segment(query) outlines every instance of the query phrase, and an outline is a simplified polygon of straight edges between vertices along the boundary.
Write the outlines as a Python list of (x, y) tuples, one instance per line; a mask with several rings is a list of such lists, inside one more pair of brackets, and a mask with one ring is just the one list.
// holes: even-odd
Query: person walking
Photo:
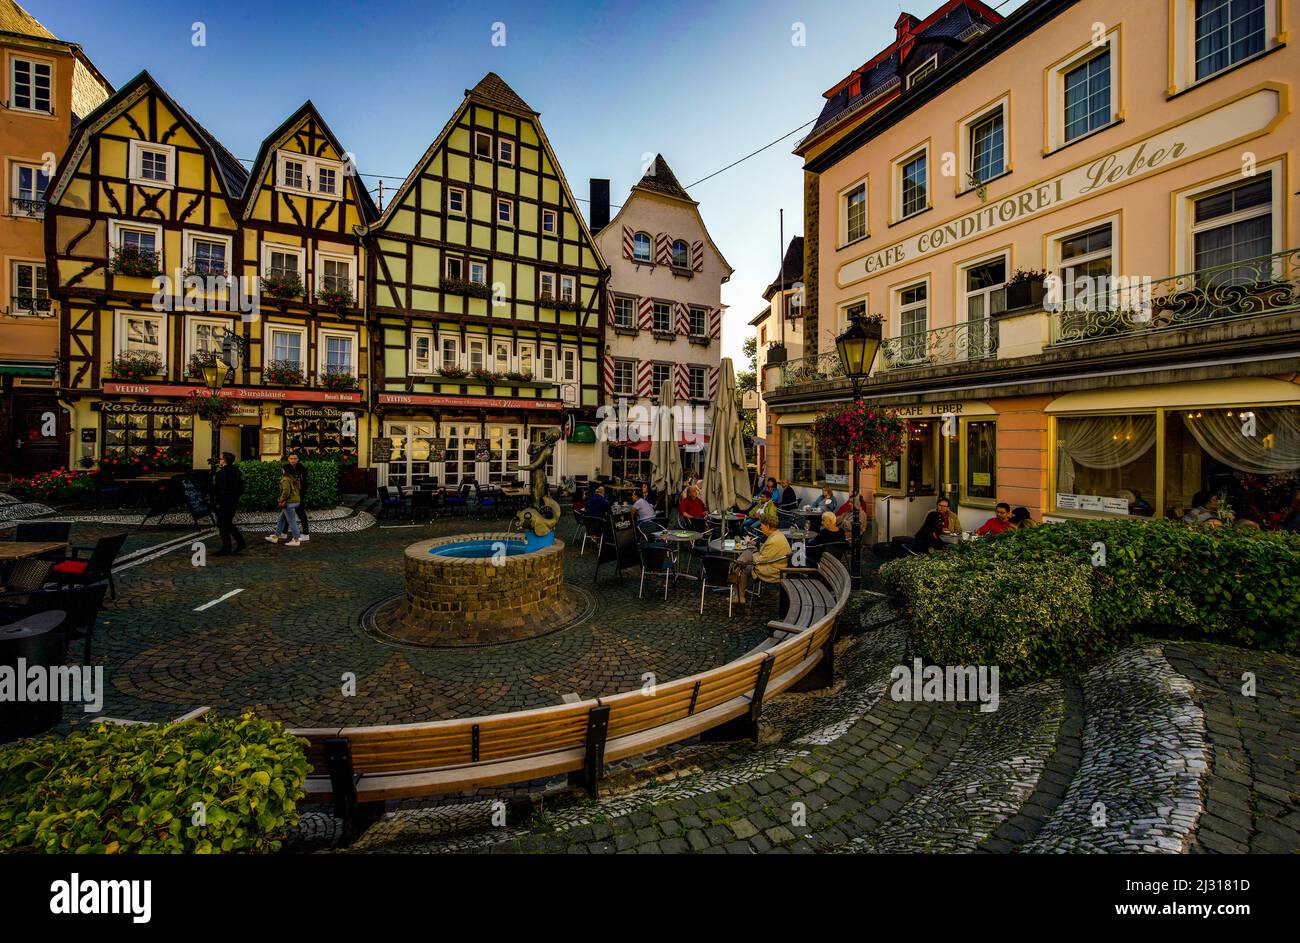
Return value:
[(245, 539), (235, 523), (234, 518), (243, 489), (242, 475), (236, 466), (234, 453), (222, 452), (219, 461), (219, 466), (214, 476), (212, 492), (215, 516), (221, 541), (221, 547), (215, 554), (226, 555), (243, 551), (246, 547)]
[(292, 453), (288, 456), (289, 472), (298, 480), (300, 499), (297, 509), (297, 518), (299, 525), (301, 541), (306, 541), (310, 539), (309, 524), (305, 511), (305, 498), (308, 492), (308, 475), (306, 467), (301, 461), (298, 453)]
[(290, 538), (285, 545), (291, 547), (297, 547), (301, 545), (299, 525), (297, 512), (301, 502), (301, 494), (298, 477), (289, 470), (290, 466), (286, 464), (282, 469), (280, 484), (280, 496), (278, 504), (280, 511), (274, 533), (265, 537), (268, 542), (277, 543), (286, 532)]

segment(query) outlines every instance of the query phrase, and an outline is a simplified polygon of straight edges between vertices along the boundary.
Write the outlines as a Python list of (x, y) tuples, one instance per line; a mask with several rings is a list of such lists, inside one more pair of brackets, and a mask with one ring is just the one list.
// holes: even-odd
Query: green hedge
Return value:
[[(62, 737), (52, 736), (19, 741), (0, 750), (0, 852), (75, 853), (180, 853), (265, 852), (279, 850), (285, 828), (298, 822), (296, 807), (308, 769), (302, 740), (286, 733), (281, 724), (246, 714), (239, 718), (206, 717), (202, 720), (159, 725), (100, 725)], [(195, 825), (197, 803), (201, 803), (205, 822)]]
[[(263, 511), (275, 510), (279, 499), (282, 462), (242, 461), (236, 464), (243, 476), (244, 491), (239, 507), (244, 510)], [(305, 503), (307, 508), (332, 507), (338, 503), (339, 485), (339, 462), (327, 460), (307, 460), (300, 463), (307, 469), (308, 485)]]
[[(956, 546), (922, 557), (894, 561), (881, 568), (885, 585), (901, 598), (917, 653), (939, 664), (998, 664), (1008, 683), (1073, 672), (1139, 636), (1202, 639), (1300, 654), (1300, 538), (1290, 534), (1203, 527), (1149, 520), (1097, 520), (1047, 525)], [(1093, 566), (1096, 544), (1104, 544), (1105, 566)]]

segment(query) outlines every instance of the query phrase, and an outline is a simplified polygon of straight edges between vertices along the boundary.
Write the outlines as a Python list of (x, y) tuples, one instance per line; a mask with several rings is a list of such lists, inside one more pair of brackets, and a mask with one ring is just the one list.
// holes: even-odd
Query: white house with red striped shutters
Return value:
[[(605, 402), (616, 406), (624, 399), (628, 408), (651, 405), (665, 382), (671, 382), (677, 404), (689, 408), (682, 431), (683, 467), (702, 466), (709, 433), (708, 418), (720, 377), (722, 307), (721, 286), (734, 272), (710, 236), (695, 201), (688, 195), (662, 156), (657, 155), (615, 216), (595, 234), (598, 247), (611, 268), (602, 367), (602, 394)], [(649, 470), (648, 441), (604, 442), (597, 458), (599, 471), (631, 478), (647, 477)], [(607, 201), (608, 188), (593, 186), (592, 228), (608, 219), (608, 208), (596, 204), (602, 193)]]

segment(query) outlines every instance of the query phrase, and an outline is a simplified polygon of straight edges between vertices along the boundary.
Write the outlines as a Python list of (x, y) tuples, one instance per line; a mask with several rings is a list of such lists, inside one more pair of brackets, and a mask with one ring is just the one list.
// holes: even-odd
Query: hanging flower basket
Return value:
[(234, 401), (230, 398), (220, 396), (217, 392), (193, 390), (189, 396), (194, 413), (200, 418), (211, 423), (222, 423), (232, 415), (234, 408)]
[(850, 403), (835, 404), (820, 411), (814, 424), (813, 431), (819, 450), (834, 457), (855, 459), (862, 467), (872, 467), (897, 455), (908, 439), (907, 422), (895, 412), (858, 401)]

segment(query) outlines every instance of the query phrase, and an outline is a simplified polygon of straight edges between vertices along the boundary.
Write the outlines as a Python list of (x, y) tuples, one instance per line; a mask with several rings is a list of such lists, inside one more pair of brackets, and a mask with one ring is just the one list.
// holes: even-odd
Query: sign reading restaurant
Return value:
[[(297, 390), (262, 388), (223, 387), (217, 392), (221, 397), (239, 399), (328, 402), (361, 403), (360, 392), (340, 392), (321, 390)], [(187, 385), (121, 382), (104, 382), (103, 389), (104, 394), (155, 396), (185, 396), (194, 391), (208, 392), (207, 388)]]
[(1264, 131), (1283, 113), (1282, 88), (1268, 84), (1229, 103), (1147, 137), (1131, 145), (1076, 166), (1056, 176), (1040, 182), (840, 266), (837, 282), (843, 287), (977, 237), (1164, 170)]

